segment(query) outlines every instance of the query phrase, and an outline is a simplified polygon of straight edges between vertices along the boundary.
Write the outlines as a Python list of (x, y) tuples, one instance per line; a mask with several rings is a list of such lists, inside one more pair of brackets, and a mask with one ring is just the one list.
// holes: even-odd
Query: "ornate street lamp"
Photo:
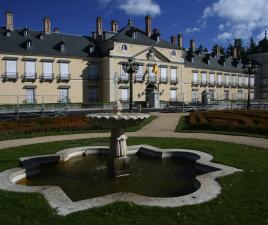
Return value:
[(249, 60), (246, 62), (247, 63), (243, 65), (242, 70), (243, 68), (243, 73), (248, 75), (248, 94), (247, 105), (247, 109), (250, 109), (250, 96), (251, 82), (250, 80), (251, 76), (256, 74), (258, 67), (257, 63), (255, 61)]
[(129, 109), (129, 112), (132, 113), (133, 111), (133, 75), (138, 72), (139, 67), (138, 63), (135, 62), (133, 58), (129, 58), (128, 62), (124, 64), (123, 63), (123, 68), (124, 72), (128, 73), (129, 74), (130, 90)]

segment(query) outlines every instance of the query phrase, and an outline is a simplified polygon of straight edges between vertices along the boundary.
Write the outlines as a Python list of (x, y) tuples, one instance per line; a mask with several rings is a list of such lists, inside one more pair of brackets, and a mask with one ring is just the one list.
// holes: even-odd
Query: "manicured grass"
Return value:
[[(1, 136), (0, 137), (0, 141), (5, 140), (15, 139), (24, 138), (39, 137), (44, 136), (63, 135), (73, 134), (84, 133), (95, 133), (110, 132), (110, 130), (108, 129), (104, 129), (100, 127), (93, 126), (93, 127), (88, 126), (87, 128), (79, 129), (80, 128), (70, 130), (68, 129), (62, 129), (57, 131), (49, 130), (44, 130), (40, 129), (40, 131), (36, 131), (28, 133), (21, 132), (17, 132), (1, 133), (0, 131)], [(152, 115), (147, 119), (146, 119), (138, 125), (137, 125), (133, 127), (130, 127), (125, 131), (130, 132), (135, 132), (141, 129), (145, 126), (153, 121), (157, 116)]]
[(180, 119), (175, 132), (197, 133), (210, 133), (228, 135), (247, 136), (264, 138), (268, 138), (268, 134), (267, 134), (260, 132), (256, 132), (255, 130), (234, 128), (234, 129), (221, 126), (213, 126), (213, 124), (209, 125), (191, 125), (189, 116), (182, 116)]
[[(128, 145), (144, 143), (162, 148), (186, 148), (199, 150), (207, 152), (215, 156), (213, 161), (243, 169), (244, 172), (221, 178), (219, 181), (223, 189), (223, 193), (213, 200), (209, 202), (197, 205), (173, 208), (146, 207), (138, 206), (128, 203), (118, 203), (99, 208), (78, 212), (64, 217), (58, 216), (53, 209), (51, 209), (45, 199), (40, 194), (18, 193), (0, 191), (0, 224), (7, 225), (41, 225), (78, 225), (83, 224), (106, 225), (126, 225), (130, 224), (151, 225), (217, 225), (261, 225), (268, 224), (268, 181), (267, 177), (268, 171), (268, 149), (263, 149), (235, 144), (221, 142), (184, 139), (158, 138), (128, 138)], [(53, 153), (59, 150), (66, 148), (89, 145), (108, 145), (109, 140), (105, 138), (101, 139), (94, 139), (71, 141), (48, 143), (15, 148), (0, 151), (0, 171), (17, 166), (19, 157)]]

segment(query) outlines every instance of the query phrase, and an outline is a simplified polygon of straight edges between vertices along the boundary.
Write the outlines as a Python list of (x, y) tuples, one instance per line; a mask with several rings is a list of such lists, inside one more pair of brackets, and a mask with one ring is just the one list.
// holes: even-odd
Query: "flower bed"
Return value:
[(264, 135), (268, 134), (268, 112), (261, 110), (227, 110), (225, 111), (221, 111), (199, 112), (191, 112), (188, 118), (184, 119), (183, 124), (181, 121), (181, 129), (200, 130), (209, 130), (226, 131), (230, 131), (248, 133), (255, 133)]

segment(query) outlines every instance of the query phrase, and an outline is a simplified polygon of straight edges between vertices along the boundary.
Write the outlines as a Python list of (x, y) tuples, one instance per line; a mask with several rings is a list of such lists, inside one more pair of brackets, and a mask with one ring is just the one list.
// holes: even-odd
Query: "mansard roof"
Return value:
[[(6, 29), (2, 27), (0, 30), (0, 52), (14, 54), (37, 55), (48, 55), (62, 57), (90, 57), (88, 56), (97, 57), (102, 57), (101, 53), (99, 49), (95, 44), (93, 39), (88, 36), (82, 36), (74, 35), (59, 33), (44, 34), (43, 32), (30, 30), (27, 36), (23, 36), (21, 33), (24, 29), (16, 29), (11, 32), (11, 36), (6, 36)], [(60, 52), (57, 47), (60, 42), (64, 42), (66, 45), (66, 51)], [(30, 38), (32, 42), (32, 48), (30, 49), (25, 48), (24, 43)], [(90, 47), (95, 47), (95, 51), (91, 53), (89, 52)], [(43, 35), (43, 39), (40, 38), (41, 33)]]
[[(169, 42), (166, 41), (160, 38), (159, 42), (153, 38), (153, 34), (150, 38), (144, 31), (136, 27), (131, 24), (128, 24), (128, 25), (121, 29), (116, 33), (112, 35), (109, 31), (106, 40), (103, 41), (106, 42), (119, 42), (135, 44), (157, 47), (172, 49), (177, 49), (178, 47)], [(135, 38), (130, 34), (134, 31), (138, 33), (137, 34)]]
[[(199, 54), (193, 53), (190, 52), (192, 51), (186, 50), (183, 54), (184, 61), (185, 63), (185, 67), (191, 68), (208, 70), (219, 71), (229, 73), (242, 73), (242, 63), (236, 59), (232, 57), (230, 57), (226, 58), (225, 56), (221, 56), (219, 55), (213, 56), (213, 54), (205, 52)], [(209, 59), (209, 63), (208, 61), (207, 59)]]

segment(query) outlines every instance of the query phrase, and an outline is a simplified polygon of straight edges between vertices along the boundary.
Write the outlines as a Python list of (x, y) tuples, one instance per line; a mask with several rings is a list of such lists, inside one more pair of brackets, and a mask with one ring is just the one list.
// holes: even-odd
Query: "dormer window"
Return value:
[(42, 40), (44, 39), (44, 34), (42, 32), (39, 36), (39, 39)]
[(23, 30), (23, 36), (28, 36), (29, 32), (30, 31), (26, 28), (24, 29)]
[(90, 54), (94, 53), (95, 49), (94, 45), (93, 47), (92, 45), (89, 49)]
[(63, 41), (61, 44), (60, 42), (60, 52), (65, 52), (66, 50), (66, 45)]
[(31, 40), (27, 40), (26, 45), (27, 49), (28, 49), (32, 47), (32, 41)]
[(125, 44), (124, 43), (121, 47), (121, 49), (124, 53), (125, 52), (128, 50), (128, 46)]
[(6, 31), (6, 36), (9, 37), (11, 36), (11, 31), (9, 30)]

